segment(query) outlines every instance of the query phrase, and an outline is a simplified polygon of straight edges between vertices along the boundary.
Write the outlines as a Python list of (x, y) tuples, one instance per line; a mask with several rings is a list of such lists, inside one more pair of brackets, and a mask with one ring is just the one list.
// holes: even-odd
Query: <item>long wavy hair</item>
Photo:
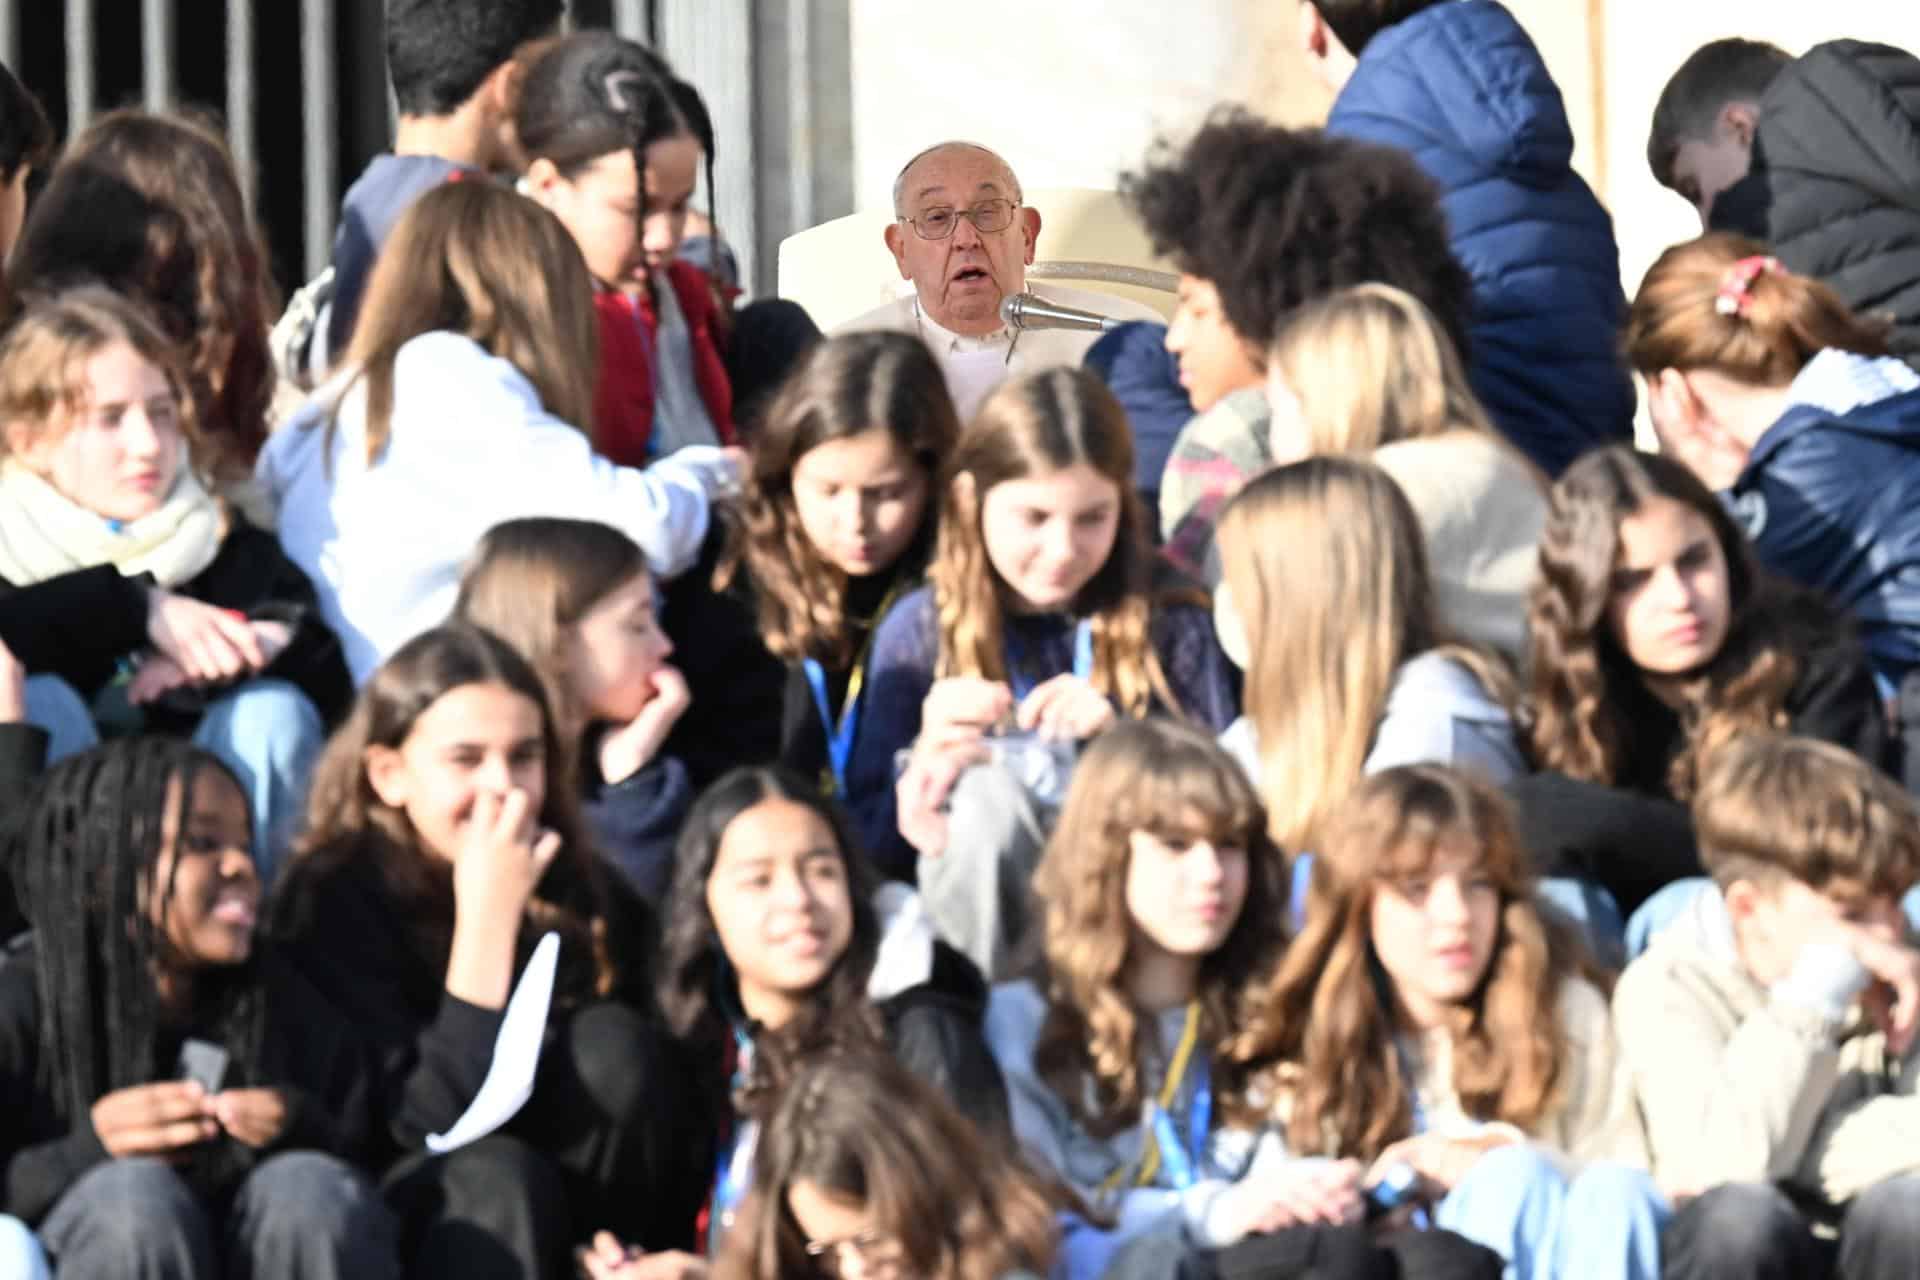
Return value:
[(1575, 974), (1579, 945), (1543, 916), (1535, 900), (1528, 864), (1505, 799), (1493, 785), (1444, 766), (1416, 765), (1385, 770), (1366, 779), (1331, 824), (1314, 860), (1305, 926), (1286, 951), (1262, 1023), (1279, 1034), (1262, 1047), (1278, 1061), (1276, 1098), (1293, 1151), (1370, 1159), (1412, 1130), (1413, 1090), (1396, 1044), (1396, 1021), (1390, 983), (1372, 948), (1371, 919), (1374, 896), (1385, 884), (1420, 875), (1442, 858), (1466, 856), (1495, 884), (1500, 896), (1499, 930), (1491, 958), (1477, 991), (1450, 1016), (1452, 1084), (1467, 1114), (1532, 1131), (1555, 1105), (1571, 1050), (1557, 1009), (1562, 983)]
[(234, 159), (220, 128), (194, 114), (123, 109), (100, 116), (68, 144), (24, 227), (7, 266), (7, 287), (21, 301), (91, 279), (150, 307), (161, 328), (180, 348), (191, 403), (202, 430), (203, 466), (216, 472), (249, 465), (267, 434), (266, 416), (275, 390), (268, 333), (280, 306), (264, 238), (248, 207)]
[(762, 638), (770, 651), (791, 663), (810, 656), (837, 669), (853, 661), (853, 631), (845, 614), (847, 576), (819, 553), (799, 523), (792, 486), (794, 469), (805, 454), (821, 445), (881, 428), (925, 472), (928, 497), (919, 532), (902, 555), (895, 572), (916, 573), (927, 561), (939, 523), (941, 479), (960, 433), (957, 415), (939, 368), (923, 343), (906, 334), (874, 332), (836, 336), (813, 347), (776, 394), (753, 441), (751, 462), (715, 587), (724, 590), (743, 565), (754, 587)]
[(865, 1209), (874, 1229), (900, 1245), (904, 1274), (920, 1280), (996, 1280), (1015, 1272), (1048, 1273), (1058, 1245), (1053, 1198), (1018, 1160), (991, 1147), (945, 1095), (884, 1054), (826, 1055), (797, 1072), (762, 1129), (755, 1155), (754, 1186), (729, 1234), (715, 1272), (723, 1280), (828, 1280), (838, 1272), (806, 1252), (808, 1240), (786, 1203), (788, 1191), (801, 1180)]
[(1125, 899), (1133, 833), (1144, 831), (1177, 844), (1202, 839), (1247, 851), (1247, 895), (1226, 940), (1201, 962), (1197, 996), (1201, 1007), (1200, 1042), (1210, 1050), (1214, 1088), (1229, 1119), (1258, 1120), (1245, 1095), (1257, 1058), (1248, 1047), (1259, 1040), (1257, 1016), (1284, 940), (1284, 858), (1269, 838), (1263, 806), (1244, 773), (1207, 732), (1160, 717), (1118, 723), (1094, 739), (1078, 762), (1063, 810), (1034, 876), (1034, 892), (1043, 906), (1046, 1009), (1035, 1052), (1036, 1070), (1091, 1133), (1112, 1133), (1138, 1121), (1142, 1099), (1142, 1064), (1154, 1052), (1152, 1023), (1135, 1008), (1125, 988), (1136, 929)]
[(424, 633), (401, 647), (365, 684), (348, 718), (328, 743), (315, 769), (304, 827), (275, 905), (298, 919), (301, 882), (359, 862), (373, 867), (398, 918), (409, 926), (408, 946), (429, 973), (444, 973), (452, 940), (455, 907), (451, 863), (423, 848), (407, 814), (386, 804), (371, 785), (366, 762), (371, 747), (401, 748), (420, 716), (447, 693), (472, 685), (499, 685), (529, 700), (540, 713), (546, 777), (538, 824), (560, 835), (563, 844), (530, 900), (517, 945), (523, 957), (543, 933), (553, 929), (563, 937), (556, 999), (567, 1002), (647, 989), (643, 961), (652, 923), (637, 900), (623, 904), (616, 919), (606, 865), (588, 835), (580, 808), (571, 743), (560, 736), (541, 679), (524, 657), (490, 632), (458, 621)]
[(1084, 464), (1117, 486), (1120, 513), (1112, 551), (1069, 607), (1075, 615), (1092, 619), (1093, 685), (1130, 715), (1143, 715), (1156, 697), (1167, 709), (1179, 709), (1149, 638), (1154, 605), (1173, 598), (1170, 592), (1156, 596), (1148, 518), (1135, 486), (1132, 430), (1124, 409), (1097, 376), (1078, 368), (1054, 368), (1012, 379), (993, 391), (961, 434), (945, 485), (948, 502), (929, 575), (934, 588), (939, 630), (938, 677), (966, 675), (1004, 682), (1008, 677), (1004, 648), (1004, 587), (987, 554), (981, 524), (985, 498), (994, 486)]
[(1804, 365), (1822, 350), (1839, 349), (1870, 356), (1890, 355), (1891, 321), (1885, 318), (1855, 315), (1829, 286), (1813, 278), (1796, 275), (1775, 263), (1760, 271), (1745, 285), (1742, 305), (1723, 312), (1719, 300), (1737, 263), (1767, 256), (1766, 246), (1734, 234), (1718, 231), (1667, 249), (1649, 270), (1629, 309), (1624, 346), (1633, 368), (1649, 377), (1666, 369), (1708, 369), (1752, 386), (1780, 386), (1790, 383)]
[(545, 411), (590, 435), (599, 359), (599, 340), (593, 284), (574, 240), (556, 217), (530, 200), (486, 181), (445, 182), (419, 197), (403, 215), (377, 260), (344, 364), (353, 371), (339, 390), (340, 403), (354, 386), (365, 385), (366, 458), (370, 464), (384, 449), (392, 424), (397, 362), (401, 347), (418, 336), (441, 330), (463, 335), (519, 370), (534, 385)]
[(463, 572), (452, 616), (486, 629), (513, 646), (543, 678), (564, 741), (577, 744), (588, 727), (589, 712), (577, 696), (568, 664), (568, 639), (573, 629), (607, 596), (649, 572), (643, 551), (620, 530), (599, 522), (552, 517), (527, 517), (497, 524), (482, 537)]
[(1403, 492), (1380, 467), (1357, 457), (1319, 456), (1268, 471), (1239, 492), (1222, 515), (1217, 538), (1229, 597), (1245, 631), (1249, 656), (1244, 703), (1259, 745), (1261, 787), (1274, 839), (1288, 852), (1313, 848), (1330, 814), (1359, 781), (1400, 666), (1425, 652), (1440, 648), (1468, 667), (1495, 698), (1512, 698), (1513, 682), (1497, 659), (1456, 641), (1439, 618), (1422, 529)]
[[(801, 1060), (828, 1049), (878, 1048), (884, 1035), (879, 1014), (866, 992), (878, 953), (881, 928), (871, 900), (879, 882), (860, 851), (850, 820), (839, 805), (790, 772), (774, 766), (737, 767), (712, 784), (690, 809), (677, 838), (659, 971), (659, 1003), (671, 1028), (705, 1064), (724, 1061), (736, 1024), (754, 1038), (752, 1069), (734, 1092), (731, 1103), (741, 1115), (762, 1116)], [(826, 824), (842, 857), (852, 914), (849, 945), (816, 988), (811, 1006), (777, 1031), (749, 1024), (739, 1002), (737, 984), (708, 904), (708, 888), (727, 829), (746, 811), (773, 799), (809, 808)]]
[(1669, 764), (1664, 786), (1678, 800), (1690, 797), (1703, 760), (1719, 746), (1746, 732), (1788, 728), (1787, 701), (1812, 651), (1847, 633), (1844, 621), (1812, 593), (1763, 575), (1744, 536), (1717, 498), (1685, 467), (1665, 457), (1617, 445), (1590, 453), (1569, 467), (1552, 489), (1540, 550), (1540, 570), (1529, 600), (1527, 686), (1524, 709), (1527, 745), (1536, 764), (1581, 780), (1617, 785), (1643, 752), (1658, 748), (1636, 736), (1636, 726), (1665, 721), (1665, 709), (1613, 635), (1607, 616), (1619, 554), (1621, 522), (1655, 499), (1673, 500), (1696, 512), (1710, 528), (1727, 565), (1730, 619), (1723, 647), (1698, 674), (1685, 681), (1684, 742)]

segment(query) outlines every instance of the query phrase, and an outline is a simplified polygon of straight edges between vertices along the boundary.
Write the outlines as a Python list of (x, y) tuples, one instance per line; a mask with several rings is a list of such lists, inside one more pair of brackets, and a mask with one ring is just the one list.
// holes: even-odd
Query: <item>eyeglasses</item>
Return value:
[(939, 240), (951, 237), (961, 217), (971, 221), (978, 233), (989, 234), (1005, 230), (1011, 223), (1013, 213), (1020, 203), (1000, 197), (980, 202), (965, 210), (946, 206), (934, 206), (922, 211), (917, 217), (901, 215), (899, 220), (908, 223), (921, 239)]
[(890, 1273), (899, 1263), (899, 1246), (894, 1237), (868, 1227), (855, 1235), (835, 1240), (808, 1241), (804, 1247), (808, 1256), (822, 1264), (829, 1275), (840, 1276), (843, 1272), (844, 1261), (850, 1253), (866, 1274)]

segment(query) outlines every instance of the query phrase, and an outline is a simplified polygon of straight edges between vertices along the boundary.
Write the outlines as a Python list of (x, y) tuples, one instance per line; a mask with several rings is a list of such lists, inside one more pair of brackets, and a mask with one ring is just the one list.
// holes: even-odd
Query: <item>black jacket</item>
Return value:
[[(1703, 874), (1687, 806), (1672, 798), (1666, 787), (1668, 767), (1686, 742), (1678, 716), (1650, 696), (1635, 697), (1632, 720), (1638, 732), (1617, 787), (1577, 780), (1551, 771), (1519, 778), (1508, 786), (1516, 802), (1520, 833), (1538, 874), (1580, 876), (1606, 887), (1626, 916), (1662, 886), (1683, 877)], [(1887, 764), (1889, 735), (1884, 709), (1863, 649), (1850, 633), (1844, 632), (1827, 645), (1812, 652), (1785, 703), (1790, 732), (1843, 746), (1879, 767)]]
[[(290, 1105), (286, 1128), (273, 1146), (259, 1153), (224, 1135), (191, 1151), (180, 1167), (190, 1183), (217, 1209), (257, 1160), (281, 1150), (324, 1150), (357, 1163), (369, 1154), (374, 1140), (373, 1079), (367, 1047), (356, 1028), (294, 971), (268, 951), (257, 958), (248, 975), (259, 990), (264, 1021), (259, 1037), (260, 1061), (247, 1063), (233, 1033), (199, 1025), (164, 1036), (155, 1048), (163, 1079), (188, 1035), (221, 1043), (233, 1054), (224, 1087), (274, 1086), (286, 1091)], [(0, 968), (0, 1168), (5, 1170), (0, 1209), (36, 1225), (75, 1181), (109, 1156), (87, 1115), (68, 1116), (65, 1087), (48, 1090), (38, 1070), (41, 1047), (35, 952), (30, 934), (12, 946)]]
[(1780, 72), (1763, 97), (1750, 178), (1717, 201), (1712, 222), (1716, 229), (1740, 230), (1767, 241), (1789, 269), (1827, 282), (1853, 310), (1891, 314), (1896, 324), (1895, 349), (1909, 361), (1920, 360), (1920, 58), (1893, 46), (1838, 39), (1815, 47)]
[[(363, 1031), (375, 1057), (377, 1107), (383, 1131), (374, 1159), (378, 1166), (423, 1147), (425, 1135), (446, 1131), (465, 1112), (488, 1072), (503, 1013), (475, 1006), (445, 992), (444, 983), (452, 927), (451, 902), (409, 907), (397, 899), (378, 868), (384, 851), (366, 850), (345, 857), (324, 849), (294, 860), (281, 874), (268, 915), (268, 932), (300, 972)], [(651, 915), (615, 876), (607, 879), (613, 904), (607, 942), (635, 987), (610, 993), (616, 998), (644, 999), (645, 955), (652, 947)], [(591, 959), (564, 946), (549, 1019), (549, 1033), (578, 1002), (589, 985)], [(521, 931), (518, 967), (523, 967), (542, 931), (528, 926)]]
[[(147, 585), (107, 564), (65, 574), (24, 588), (0, 582), (0, 637), (31, 674), (58, 674), (89, 702), (111, 680), (122, 658), (149, 648)], [(343, 717), (354, 692), (337, 639), (320, 618), (312, 583), (283, 553), (276, 538), (249, 525), (237, 516), (213, 561), (197, 577), (175, 589), (179, 593), (218, 607), (238, 610), (255, 619), (290, 622), (294, 629), (290, 645), (260, 674), (285, 679), (302, 689), (329, 725)], [(167, 699), (148, 710), (148, 728), (183, 732), (195, 722), (201, 709), (193, 699)]]
[(940, 1090), (989, 1137), (1010, 1138), (1011, 1129), (1005, 1085), (997, 1063), (985, 1041), (982, 1024), (990, 988), (972, 962), (944, 942), (935, 941), (931, 979), (879, 1001), (893, 1051), (900, 1063)]
[(657, 909), (663, 906), (670, 886), (676, 837), (693, 800), (693, 789), (685, 763), (663, 752), (622, 782), (607, 783), (599, 770), (596, 735), (589, 735), (580, 764), (584, 790), (583, 810), (602, 853), (649, 905)]

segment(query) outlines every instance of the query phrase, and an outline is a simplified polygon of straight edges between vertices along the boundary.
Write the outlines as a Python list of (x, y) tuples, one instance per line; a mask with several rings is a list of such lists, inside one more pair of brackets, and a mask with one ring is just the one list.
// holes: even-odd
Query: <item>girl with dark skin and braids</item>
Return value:
[(248, 810), (240, 784), (215, 758), (177, 739), (123, 738), (55, 766), (17, 820), (11, 857), (14, 879), (32, 933), (16, 941), (0, 971), (0, 1151), (5, 1211), (35, 1226), (63, 1277), (274, 1275), (380, 1280), (398, 1275), (391, 1222), (375, 1191), (350, 1163), (364, 1154), (371, 1127), (369, 1062), (356, 1032), (305, 983), (254, 945), (260, 886), (250, 855)]

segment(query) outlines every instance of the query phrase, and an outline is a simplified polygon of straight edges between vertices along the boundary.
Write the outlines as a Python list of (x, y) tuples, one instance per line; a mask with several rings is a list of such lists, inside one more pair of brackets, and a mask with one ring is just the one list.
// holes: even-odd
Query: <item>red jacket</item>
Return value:
[[(595, 294), (601, 344), (601, 366), (596, 396), (594, 438), (596, 449), (616, 464), (639, 467), (652, 460), (649, 448), (656, 402), (655, 367), (658, 321), (650, 296), (602, 289)], [(695, 383), (723, 444), (733, 444), (732, 393), (724, 365), (718, 308), (705, 272), (676, 260), (666, 271), (690, 330)]]

